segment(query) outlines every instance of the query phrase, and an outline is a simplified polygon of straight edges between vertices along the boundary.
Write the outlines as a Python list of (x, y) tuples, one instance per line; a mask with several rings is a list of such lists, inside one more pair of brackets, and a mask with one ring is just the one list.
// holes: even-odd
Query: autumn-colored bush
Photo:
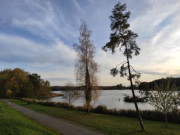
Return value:
[(31, 74), (19, 68), (14, 68), (16, 69), (6, 69), (2, 71), (0, 71), (0, 88), (1, 86), (0, 93), (0, 97), (7, 98), (20, 98), (24, 97), (29, 98), (42, 97), (47, 96), (49, 95), (51, 90), (49, 82), (42, 79), (41, 78), (38, 74), (35, 73)]
[(8, 89), (6, 92), (6, 97), (10, 98), (14, 95), (13, 94), (12, 90)]

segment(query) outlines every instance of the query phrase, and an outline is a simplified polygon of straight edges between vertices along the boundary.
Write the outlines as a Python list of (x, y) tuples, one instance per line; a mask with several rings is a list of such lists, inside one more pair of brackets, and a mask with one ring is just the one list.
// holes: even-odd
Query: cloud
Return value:
[(81, 7), (76, 0), (73, 0), (73, 2), (76, 8), (81, 14), (85, 15), (85, 11), (84, 11), (82, 7), (81, 9)]
[[(0, 17), (1, 19), (0, 24), (6, 25), (6, 27), (10, 29), (12, 32), (12, 28), (16, 28), (17, 32), (19, 30), (24, 31), (27, 33), (34, 35), (35, 35), (37, 39), (39, 37), (43, 39), (44, 40), (53, 40), (53, 41), (58, 39), (61, 38), (69, 39), (73, 37), (76, 37), (76, 34), (71, 26), (67, 23), (66, 19), (63, 14), (58, 8), (52, 1), (46, 1), (36, 0), (38, 1), (32, 0), (26, 0), (21, 2), (21, 4), (16, 0), (15, 0), (11, 2), (11, 3), (7, 1), (3, 1), (3, 2), (0, 7), (1, 9)], [(6, 10), (9, 9), (11, 10)]]
[(180, 2), (178, 1), (171, 2), (169, 1), (159, 1), (149, 0), (150, 7), (147, 7), (146, 12), (138, 17), (133, 18), (130, 24), (132, 24), (132, 29), (139, 34), (139, 38), (137, 39), (137, 43), (138, 43), (141, 49), (140, 54), (138, 57), (134, 57), (132, 60), (131, 64), (135, 66), (137, 70), (146, 71), (153, 74), (162, 74), (171, 75), (176, 73), (175, 69), (179, 69), (180, 65), (178, 60), (180, 56), (179, 48), (180, 36), (180, 25), (179, 23), (180, 19), (179, 15), (180, 11)]
[[(147, 61), (147, 63), (151, 63), (150, 64), (163, 67), (164, 69), (169, 68), (172, 63), (174, 67), (171, 67), (172, 69), (177, 68), (178, 64), (178, 61), (175, 60), (180, 56), (179, 50), (180, 46), (178, 45), (180, 41), (180, 26), (177, 22), (177, 19), (173, 19), (172, 23), (167, 27), (162, 30), (164, 31), (160, 31), (156, 33), (151, 39), (143, 44), (142, 48), (143, 54), (146, 58), (150, 58), (150, 61)], [(148, 53), (149, 52), (151, 53)], [(174, 62), (175, 61), (177, 62)], [(162, 63), (159, 63), (160, 62)]]
[(94, 0), (88, 0), (92, 5), (94, 2)]
[[(167, 25), (170, 21), (171, 23), (171, 18), (173, 18), (174, 14), (176, 15), (177, 14), (176, 12), (179, 10), (180, 2), (176, 0), (174, 2), (166, 1), (159, 1), (149, 0), (148, 3), (152, 6), (147, 7), (146, 12), (145, 12), (138, 17), (135, 18), (130, 22), (131, 26), (132, 29), (139, 33), (139, 35), (142, 39), (146, 39), (153, 36), (157, 31), (163, 29), (165, 25)], [(168, 23), (167, 24), (164, 22), (168, 21)]]
[(163, 73), (152, 71), (140, 70), (137, 71), (140, 72), (142, 74), (157, 75), (169, 75), (167, 73)]
[[(18, 66), (26, 69), (31, 72), (37, 72), (44, 78), (49, 78), (53, 84), (62, 84), (65, 82), (65, 78), (74, 78), (73, 70), (74, 66), (75, 53), (72, 49), (72, 43), (77, 41), (78, 31), (80, 24), (80, 19), (85, 19), (89, 29), (93, 31), (92, 38), (97, 49), (95, 59), (99, 65), (100, 83), (108, 85), (121, 83), (130, 84), (124, 79), (115, 78), (109, 75), (109, 70), (119, 63), (126, 60), (122, 53), (118, 51), (113, 55), (109, 52), (103, 52), (101, 49), (109, 39), (110, 31), (110, 22), (109, 17), (114, 6), (118, 2), (117, 0), (113, 1), (104, 0), (103, 2), (91, 0), (85, 1), (79, 1), (75, 0), (71, 1), (54, 1), (46, 0), (42, 2), (42, 0), (26, 0), (19, 2), (18, 0), (8, 1), (2, 0), (0, 6), (0, 59), (2, 66), (0, 67), (14, 67)], [(147, 80), (169, 75), (179, 75), (178, 69), (180, 68), (180, 45), (180, 16), (180, 3), (178, 0), (168, 1), (161, 0), (157, 1), (156, 0), (124, 1), (121, 3), (127, 3), (127, 9), (131, 11), (132, 15), (129, 21), (131, 25), (131, 29), (139, 35), (137, 42), (141, 50), (140, 55), (130, 60), (133, 67), (138, 71), (142, 72), (142, 79)], [(52, 78), (64, 78), (62, 82), (60, 80)]]
[(74, 51), (70, 49), (67, 45), (64, 44), (60, 41), (56, 41), (56, 44), (52, 44), (51, 46), (44, 45), (42, 44), (38, 44), (35, 42), (17, 36), (5, 35), (1, 33), (0, 34), (0, 42), (1, 46), (0, 53), (0, 60), (6, 62), (15, 62), (13, 63), (19, 62), (37, 64), (38, 66), (38, 64), (42, 66), (47, 65), (56, 65), (60, 64), (65, 66), (72, 65), (73, 65), (73, 63), (75, 55)]

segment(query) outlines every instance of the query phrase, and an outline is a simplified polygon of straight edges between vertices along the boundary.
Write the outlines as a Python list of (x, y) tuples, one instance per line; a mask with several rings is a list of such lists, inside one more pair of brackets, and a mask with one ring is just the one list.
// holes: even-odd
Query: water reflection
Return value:
[[(128, 109), (135, 110), (135, 108), (134, 103), (128, 103), (124, 102), (124, 97), (125, 95), (132, 96), (132, 94), (131, 90), (101, 90), (100, 95), (97, 101), (96, 102), (92, 101), (91, 105), (95, 107), (99, 105), (103, 105), (107, 106), (108, 109), (115, 109), (113, 108), (120, 109)], [(142, 110), (154, 110), (154, 107), (152, 106), (148, 103), (138, 103), (139, 109)], [(83, 105), (85, 101), (83, 97), (83, 96), (79, 98), (79, 99), (72, 103), (73, 105), (78, 106), (83, 106)], [(49, 100), (59, 102), (65, 102), (65, 98), (64, 100), (62, 96), (58, 97), (54, 97), (49, 99)], [(135, 91), (136, 96), (138, 96), (140, 95), (138, 90)], [(64, 91), (53, 91), (56, 93), (64, 93)], [(83, 91), (81, 91), (81, 94), (83, 94)]]

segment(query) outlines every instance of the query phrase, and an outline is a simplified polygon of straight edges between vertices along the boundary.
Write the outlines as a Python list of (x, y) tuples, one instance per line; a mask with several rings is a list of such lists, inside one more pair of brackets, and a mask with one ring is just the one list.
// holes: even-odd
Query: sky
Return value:
[[(91, 39), (96, 47), (95, 61), (98, 63), (98, 73), (99, 85), (116, 85), (121, 83), (124, 85), (128, 86), (129, 82), (124, 78), (119, 77), (121, 76), (113, 77), (110, 74), (110, 69), (114, 67), (118, 64), (126, 60), (122, 53), (118, 51), (112, 55), (111, 52), (105, 52), (101, 49), (109, 40), (110, 33), (111, 33), (109, 17), (114, 6), (119, 0), (0, 0), (0, 69), (1, 71), (8, 68), (21, 68), (31, 73), (37, 73), (44, 79), (50, 81), (51, 86), (58, 85), (65, 85), (69, 81), (76, 83), (75, 78), (74, 64), (76, 57), (76, 53), (73, 48), (73, 43), (78, 43), (79, 29), (82, 20), (87, 21), (88, 29), (92, 31)], [(137, 43), (141, 50), (139, 55), (130, 60), (131, 65), (139, 72), (141, 73), (140, 81), (150, 81), (164, 77), (180, 77), (180, 0), (120, 0), (122, 4), (126, 3), (127, 9), (131, 14), (129, 21), (131, 30), (138, 34)]]

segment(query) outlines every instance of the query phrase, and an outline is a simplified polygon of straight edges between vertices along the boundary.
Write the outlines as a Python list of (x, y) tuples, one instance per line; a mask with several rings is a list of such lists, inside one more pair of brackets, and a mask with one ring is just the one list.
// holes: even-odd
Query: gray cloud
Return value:
[(151, 71), (139, 70), (138, 71), (139, 73), (144, 74), (157, 75), (170, 75), (168, 73), (164, 73)]
[(74, 30), (72, 26), (68, 25), (68, 24), (63, 14), (54, 3), (53, 1), (29, 0), (23, 0), (20, 4), (18, 0), (15, 0), (10, 2), (9, 1), (5, 1), (1, 2), (0, 9), (1, 7), (0, 18), (0, 23), (1, 25), (5, 25), (10, 27), (15, 28), (18, 30), (21, 30), (34, 35), (42, 38), (45, 40), (49, 39), (50, 40), (55, 40), (59, 39), (59, 37), (68, 39), (76, 36), (76, 33), (73, 32)]
[(20, 37), (12, 36), (8, 35), (0, 34), (0, 42), (1, 46), (0, 53), (0, 59), (1, 61), (10, 62), (20, 62), (45, 65), (65, 65), (63, 66), (71, 65), (72, 67), (74, 60), (75, 55), (74, 51), (67, 47), (69, 46), (65, 45), (59, 41), (57, 41), (57, 43), (55, 45), (47, 46), (30, 41)]
[(167, 57), (159, 59), (157, 57), (157, 63), (159, 64), (164, 63), (171, 59), (171, 57)]

